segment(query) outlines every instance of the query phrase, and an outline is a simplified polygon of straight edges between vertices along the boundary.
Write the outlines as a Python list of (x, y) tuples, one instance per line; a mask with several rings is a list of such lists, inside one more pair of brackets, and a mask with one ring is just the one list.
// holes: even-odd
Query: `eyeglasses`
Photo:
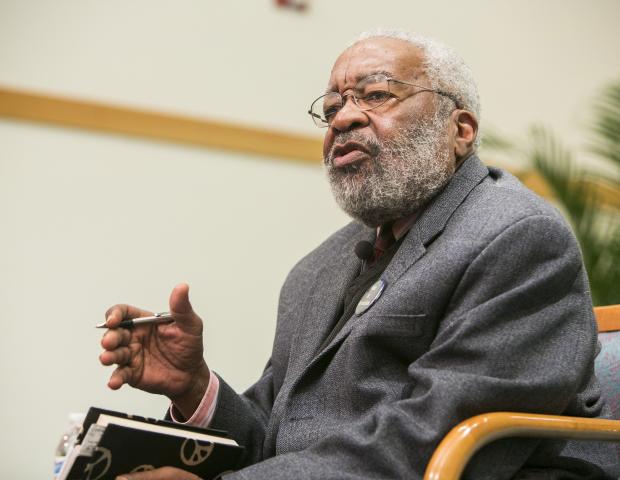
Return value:
[(317, 98), (311, 105), (308, 113), (318, 127), (326, 127), (330, 125), (338, 112), (344, 107), (347, 97), (351, 96), (359, 109), (365, 111), (374, 109), (384, 104), (393, 98), (401, 100), (405, 98), (405, 95), (398, 95), (399, 86), (410, 86), (420, 89), (412, 94), (426, 91), (435, 93), (451, 99), (459, 109), (460, 102), (453, 94), (439, 90), (421, 86), (407, 82), (390, 78), (383, 74), (374, 74), (360, 80), (353, 89), (353, 93), (342, 95), (338, 92), (330, 92)]

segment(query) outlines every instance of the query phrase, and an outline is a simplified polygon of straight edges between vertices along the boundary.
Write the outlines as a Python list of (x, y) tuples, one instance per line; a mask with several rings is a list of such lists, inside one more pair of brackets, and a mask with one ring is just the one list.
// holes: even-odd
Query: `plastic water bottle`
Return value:
[(78, 435), (79, 435), (85, 417), (85, 413), (70, 413), (68, 417), (68, 424), (67, 428), (61, 437), (55, 452), (55, 456), (53, 474), (53, 478), (56, 479), (60, 473), (66, 457), (75, 444)]

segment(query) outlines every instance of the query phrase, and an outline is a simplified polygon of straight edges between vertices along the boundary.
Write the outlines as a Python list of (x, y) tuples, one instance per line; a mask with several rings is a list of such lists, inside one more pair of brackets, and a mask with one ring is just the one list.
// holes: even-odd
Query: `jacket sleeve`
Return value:
[[(402, 397), (395, 402), (383, 403), (342, 428), (327, 430), (325, 435), (304, 450), (276, 456), (229, 475), (226, 479), (342, 479), (421, 478), (433, 450), (446, 433), (459, 422), (476, 414), (492, 411), (515, 411), (593, 416), (600, 410), (597, 387), (593, 383), (593, 360), (596, 343), (596, 330), (585, 272), (577, 244), (567, 226), (557, 216), (535, 215), (523, 219), (499, 232), (473, 259), (461, 277), (443, 316), (429, 350), (417, 358), (407, 369), (408, 381)], [(492, 443), (477, 454), (467, 472), (466, 478), (491, 479), (512, 478), (531, 456), (539, 443), (534, 440), (519, 439)], [(268, 416), (268, 406), (273, 400), (260, 387), (250, 400), (225, 391), (230, 404), (221, 403), (219, 408), (229, 408), (230, 423), (221, 426), (230, 430), (243, 429), (245, 436), (258, 440)], [(269, 367), (261, 382), (269, 380)]]
[(232, 438), (245, 447), (245, 454), (242, 460), (242, 465), (254, 464), (262, 459), (262, 447), (271, 408), (273, 404), (272, 381), (272, 368), (269, 362), (260, 379), (242, 395), (237, 394), (219, 375), (220, 385), (216, 409), (210, 427), (228, 432)]

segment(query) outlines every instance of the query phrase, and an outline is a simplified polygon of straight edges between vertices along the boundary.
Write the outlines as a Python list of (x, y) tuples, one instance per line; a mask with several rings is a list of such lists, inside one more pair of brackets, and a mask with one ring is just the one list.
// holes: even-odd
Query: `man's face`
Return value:
[[(448, 147), (447, 134), (448, 114), (441, 97), (431, 92), (421, 92), (414, 87), (405, 87), (400, 99), (393, 98), (376, 109), (361, 112), (350, 97), (333, 119), (326, 133), (324, 143), (324, 156), (331, 187), (340, 206), (353, 217), (370, 226), (376, 226), (414, 212), (430, 200), (447, 182), (454, 171), (454, 156)], [(392, 78), (431, 87), (424, 71), (422, 53), (409, 43), (400, 40), (384, 38), (373, 38), (354, 44), (339, 57), (333, 68), (327, 91), (337, 91), (342, 94), (351, 93), (358, 81), (372, 74), (383, 73)]]

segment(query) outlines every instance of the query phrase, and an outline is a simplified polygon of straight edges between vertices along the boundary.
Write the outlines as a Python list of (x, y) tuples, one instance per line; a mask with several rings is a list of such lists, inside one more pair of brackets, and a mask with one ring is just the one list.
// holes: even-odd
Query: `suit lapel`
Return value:
[(341, 307), (346, 289), (354, 278), (359, 274), (361, 263), (354, 252), (355, 245), (360, 241), (364, 240), (373, 242), (375, 234), (373, 230), (359, 225), (353, 234), (344, 238), (333, 251), (328, 253), (317, 275), (315, 288), (304, 306), (303, 323), (292, 342), (291, 366), (295, 375), (300, 373), (308, 364), (316, 353), (318, 348), (333, 326)]

